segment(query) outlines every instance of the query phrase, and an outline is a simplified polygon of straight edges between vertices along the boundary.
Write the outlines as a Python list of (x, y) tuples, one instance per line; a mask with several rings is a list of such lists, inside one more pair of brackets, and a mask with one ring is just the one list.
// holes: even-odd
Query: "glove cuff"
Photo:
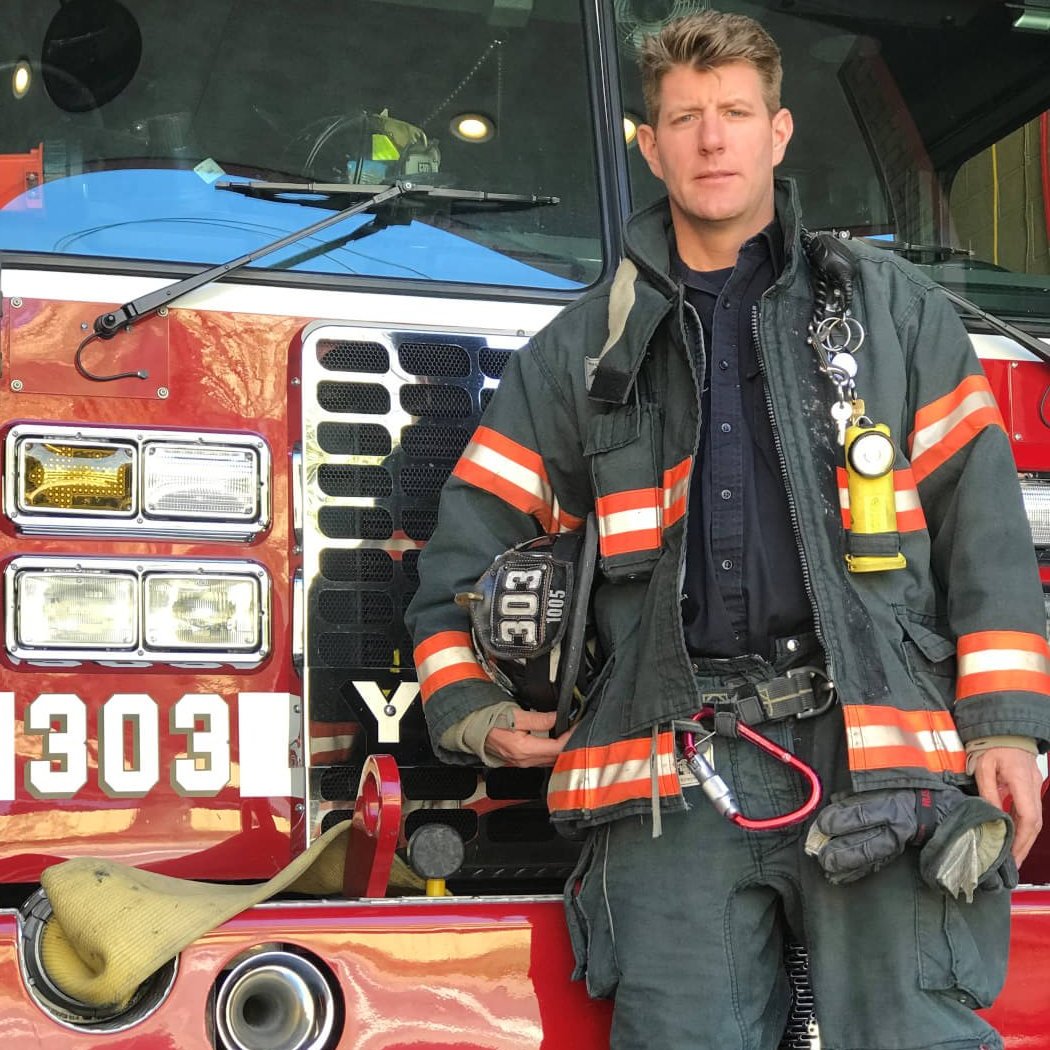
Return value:
[(996, 871), (1010, 860), (1010, 852), (1014, 836), (1013, 820), (1005, 813), (980, 797), (968, 797), (956, 804), (943, 816), (932, 837), (921, 849), (919, 859), (920, 874), (926, 883), (934, 888), (957, 896), (961, 893), (971, 900), (975, 887), (990, 873)]

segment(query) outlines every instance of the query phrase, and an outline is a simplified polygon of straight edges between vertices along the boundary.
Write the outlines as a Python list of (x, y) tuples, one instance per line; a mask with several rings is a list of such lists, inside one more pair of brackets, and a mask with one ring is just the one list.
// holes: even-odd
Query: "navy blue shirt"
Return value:
[(751, 654), (772, 657), (774, 640), (812, 630), (812, 615), (774, 439), (752, 326), (752, 313), (761, 295), (773, 284), (783, 267), (783, 238), (776, 221), (742, 246), (734, 268), (709, 272), (690, 271), (675, 254), (675, 276), (683, 283), (686, 298), (699, 316), (707, 355), (701, 400), (701, 435), (690, 491), (686, 565), (682, 609), (687, 647), (692, 654), (718, 657)]

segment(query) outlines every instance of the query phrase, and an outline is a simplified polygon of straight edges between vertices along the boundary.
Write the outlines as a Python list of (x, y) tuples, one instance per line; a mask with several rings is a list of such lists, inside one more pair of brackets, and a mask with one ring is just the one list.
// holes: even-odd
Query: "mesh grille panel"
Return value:
[(323, 464), (318, 473), (318, 482), (322, 491), (331, 496), (358, 497), (389, 497), (392, 492), (392, 480), (389, 472), (381, 467), (359, 466), (344, 464)]
[(402, 570), (407, 580), (415, 584), (419, 583), (418, 566), (418, 561), (420, 552), (417, 550), (410, 550), (404, 552), (402, 559)]
[(389, 432), (385, 427), (378, 424), (361, 424), (324, 422), (318, 427), (317, 436), (318, 443), (322, 450), (331, 454), (344, 455), (386, 456), (391, 452), (392, 444)]
[(387, 625), (393, 621), (393, 603), (389, 595), (379, 591), (326, 590), (320, 593), (318, 601), (318, 609), (321, 615), (331, 623), (373, 625)]
[(376, 342), (349, 342), (329, 340), (320, 340), (317, 345), (318, 360), (324, 369), (331, 371), (344, 371), (383, 374), (389, 369), (389, 355), (385, 347)]
[(415, 466), (402, 469), (400, 473), (400, 485), (404, 494), (417, 498), (437, 498), (445, 482), (451, 474), (452, 466), (437, 468)]
[(391, 408), (390, 395), (386, 388), (378, 384), (367, 383), (323, 381), (318, 385), (317, 399), (320, 406), (325, 410), (338, 413), (387, 414)]
[(417, 540), (428, 540), (433, 532), (437, 522), (437, 507), (427, 508), (403, 509), (401, 517), (403, 530), (409, 538)]
[(319, 526), (324, 535), (335, 538), (387, 539), (392, 535), (393, 527), (391, 516), (387, 510), (379, 508), (322, 507), (319, 513)]
[(405, 833), (407, 838), (418, 828), (427, 824), (442, 823), (447, 824), (457, 831), (465, 843), (476, 837), (478, 830), (478, 818), (476, 813), (470, 810), (458, 809), (460, 810), (417, 810), (408, 815), (405, 822)]
[(413, 416), (463, 417), (471, 416), (473, 410), (471, 397), (468, 391), (460, 387), (443, 385), (413, 385), (401, 387), (400, 402), (404, 411)]
[(481, 411), (484, 412), (487, 408), (492, 397), (495, 392), (495, 388), (485, 388), (480, 391), (480, 403)]
[(471, 375), (471, 364), (469, 353), (460, 345), (423, 342), (405, 342), (399, 346), (398, 357), (402, 368), (410, 374), (428, 376), (465, 377)]
[(388, 582), (393, 579), (393, 560), (385, 551), (367, 550), (325, 550), (321, 552), (320, 565), (322, 576), (333, 581)]
[(392, 665), (394, 657), (394, 643), (388, 638), (381, 635), (370, 635), (323, 633), (318, 640), (318, 653), (323, 664), (332, 668), (388, 668)]
[(471, 434), (471, 430), (460, 427), (444, 427), (413, 424), (403, 427), (401, 434), (401, 446), (408, 455), (419, 457), (450, 458), (454, 459), (459, 457), (469, 441)]
[(495, 350), (484, 346), (479, 353), (479, 368), (485, 375), (495, 379), (500, 378), (511, 355), (511, 351), (503, 350)]

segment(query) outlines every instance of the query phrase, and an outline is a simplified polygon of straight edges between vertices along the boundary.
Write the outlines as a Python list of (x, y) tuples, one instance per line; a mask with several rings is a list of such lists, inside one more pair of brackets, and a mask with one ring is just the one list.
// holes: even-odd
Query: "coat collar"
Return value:
[[(608, 336), (599, 354), (585, 359), (587, 389), (592, 399), (613, 404), (626, 404), (650, 342), (658, 326), (680, 299), (679, 282), (672, 276), (671, 245), (671, 215), (668, 201), (665, 197), (629, 217), (625, 233), (625, 257), (618, 267), (609, 291), (608, 310)], [(776, 179), (775, 184), (776, 215), (783, 235), (785, 265), (778, 283), (792, 279), (798, 265), (801, 225), (797, 189), (792, 179)]]

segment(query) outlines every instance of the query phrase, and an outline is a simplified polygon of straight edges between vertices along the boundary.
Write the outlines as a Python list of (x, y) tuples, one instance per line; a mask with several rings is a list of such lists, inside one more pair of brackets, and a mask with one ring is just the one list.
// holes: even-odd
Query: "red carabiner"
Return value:
[[(730, 821), (747, 830), (758, 831), (782, 829), (803, 821), (816, 810), (822, 798), (822, 786), (816, 771), (789, 752), (739, 721), (736, 732), (744, 739), (795, 770), (809, 782), (810, 797), (797, 809), (789, 813), (762, 819), (749, 818), (742, 814), (730, 788), (696, 747), (694, 735), (690, 732), (682, 733), (684, 756), (704, 792), (718, 811)], [(690, 719), (697, 722), (715, 715), (714, 707), (707, 706)]]

